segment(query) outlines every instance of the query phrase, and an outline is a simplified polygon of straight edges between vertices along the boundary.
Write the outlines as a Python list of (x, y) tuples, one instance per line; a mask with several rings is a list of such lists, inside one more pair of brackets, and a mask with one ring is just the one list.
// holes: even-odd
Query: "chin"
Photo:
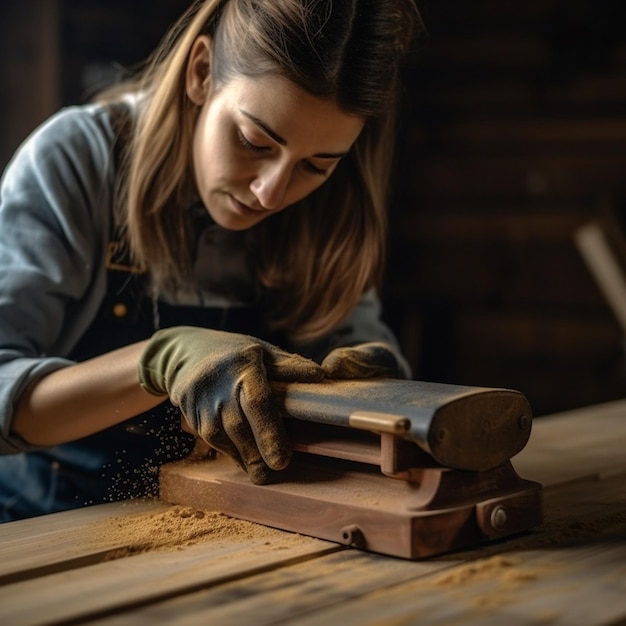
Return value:
[(221, 215), (213, 218), (218, 225), (225, 229), (235, 231), (242, 231), (250, 229), (263, 220), (262, 215), (255, 219), (247, 218), (243, 218), (239, 216), (227, 216)]

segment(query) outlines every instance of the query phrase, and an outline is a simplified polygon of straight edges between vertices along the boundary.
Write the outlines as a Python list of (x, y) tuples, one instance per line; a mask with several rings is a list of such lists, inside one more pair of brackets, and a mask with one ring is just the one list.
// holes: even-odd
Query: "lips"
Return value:
[(259, 208), (254, 208), (245, 203), (241, 202), (231, 194), (229, 194), (232, 202), (236, 209), (240, 212), (247, 213), (245, 212), (257, 213), (263, 210)]

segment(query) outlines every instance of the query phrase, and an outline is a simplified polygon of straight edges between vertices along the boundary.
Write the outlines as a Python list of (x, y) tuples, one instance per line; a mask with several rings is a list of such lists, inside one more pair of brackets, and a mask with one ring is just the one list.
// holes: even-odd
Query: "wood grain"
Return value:
[[(156, 502), (109, 504), (0, 525), (0, 561), (5, 577), (0, 586), (0, 622), (14, 626), (64, 624), (133, 625), (174, 623), (183, 626), (200, 623), (269, 625), (278, 623), (363, 625), (416, 624), (432, 626), (438, 624), (605, 626), (626, 621), (626, 471), (623, 452), (626, 447), (626, 400), (536, 419), (528, 446), (512, 461), (521, 476), (544, 480), (545, 519), (540, 527), (509, 539), (439, 557), (412, 562), (350, 549), (331, 543), (280, 531), (270, 538), (239, 535), (104, 560), (106, 550), (92, 559), (89, 536), (102, 532), (103, 524), (171, 511), (171, 506)], [(111, 540), (107, 548), (124, 547), (125, 540)], [(19, 579), (5, 578), (13, 572)]]
[(71, 569), (57, 573), (47, 574), (0, 587), (0, 614), (4, 623), (13, 626), (55, 624), (72, 620), (88, 620), (99, 614), (122, 611), (129, 607), (188, 592), (198, 588), (208, 587), (243, 575), (247, 576), (292, 562), (337, 550), (337, 545), (295, 535), (278, 533), (275, 541), (234, 538), (200, 544), (180, 549), (144, 553), (126, 558), (92, 564), (70, 560)]

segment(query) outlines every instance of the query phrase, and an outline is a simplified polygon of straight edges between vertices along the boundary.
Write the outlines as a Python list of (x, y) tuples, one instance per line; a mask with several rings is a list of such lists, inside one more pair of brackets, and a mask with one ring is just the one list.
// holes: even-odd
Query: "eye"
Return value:
[(303, 164), (305, 168), (306, 169), (310, 172), (316, 175), (321, 176), (326, 176), (328, 171), (327, 169), (322, 169), (317, 167), (312, 163), (308, 161), (304, 161)]
[(237, 130), (237, 138), (239, 142), (245, 149), (256, 152), (263, 152), (270, 149), (264, 146), (259, 146), (250, 142), (240, 130)]

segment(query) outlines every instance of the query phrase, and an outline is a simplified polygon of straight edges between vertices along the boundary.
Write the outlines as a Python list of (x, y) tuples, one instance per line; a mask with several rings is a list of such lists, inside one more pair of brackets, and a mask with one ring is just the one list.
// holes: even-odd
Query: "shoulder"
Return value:
[(85, 240), (92, 241), (108, 233), (116, 190), (116, 166), (114, 152), (115, 137), (110, 114), (106, 108), (95, 104), (62, 109), (37, 128), (18, 150), (4, 172), (0, 187), (0, 223), (6, 228), (45, 231), (48, 235), (78, 246)]
[(3, 206), (9, 199), (28, 196), (33, 204), (48, 205), (56, 203), (70, 211), (78, 206), (91, 207), (111, 201), (115, 183), (117, 167), (115, 155), (115, 133), (110, 111), (100, 104), (64, 108), (52, 116), (32, 132), (15, 154), (4, 173), (2, 181)]
[(18, 159), (21, 153), (28, 157), (35, 156), (39, 159), (70, 158), (105, 160), (110, 156), (115, 137), (110, 112), (100, 104), (68, 107), (61, 110), (52, 116), (37, 128), (24, 143), (17, 154)]

